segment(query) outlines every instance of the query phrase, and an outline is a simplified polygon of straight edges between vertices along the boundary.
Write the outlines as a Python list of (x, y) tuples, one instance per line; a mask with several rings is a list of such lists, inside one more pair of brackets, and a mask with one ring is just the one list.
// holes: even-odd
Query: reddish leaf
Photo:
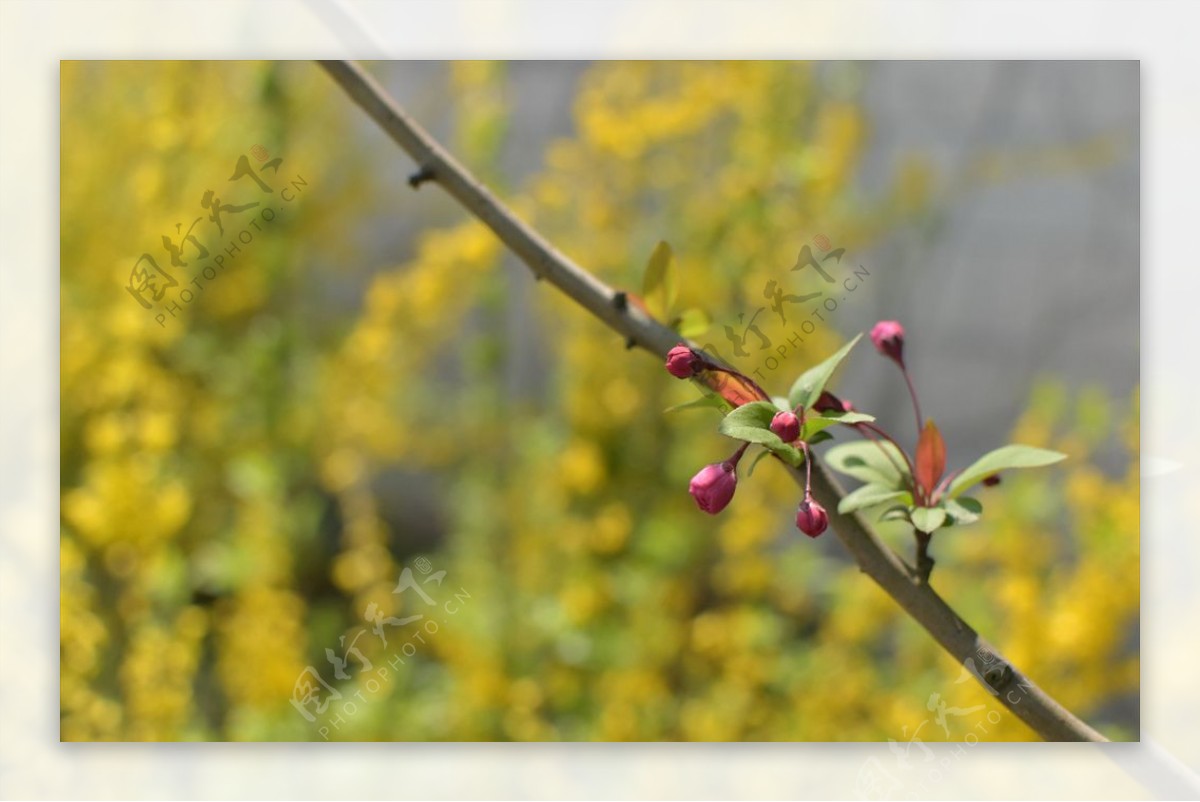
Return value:
[(920, 435), (916, 452), (915, 471), (918, 484), (927, 494), (931, 494), (941, 478), (945, 468), (945, 445), (942, 437), (932, 420), (928, 420)]
[(710, 370), (702, 373), (702, 381), (711, 389), (735, 407), (755, 401), (768, 400), (751, 385), (745, 381), (727, 373)]

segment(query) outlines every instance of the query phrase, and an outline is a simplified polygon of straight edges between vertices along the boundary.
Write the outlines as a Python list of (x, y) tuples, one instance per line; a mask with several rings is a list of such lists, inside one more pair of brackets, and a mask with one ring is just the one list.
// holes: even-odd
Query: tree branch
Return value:
[[(536, 231), (522, 221), (458, 163), (393, 100), (372, 77), (352, 62), (328, 61), (319, 62), (357, 105), (367, 112), (417, 163), (422, 180), (434, 181), (488, 227), (541, 279), (546, 280), (627, 340), (662, 358), (680, 339), (678, 334), (623, 300), (624, 296), (588, 273), (550, 245)], [(1009, 663), (953, 611), (920, 577), (920, 573), (882, 543), (858, 514), (842, 515), (835, 510), (844, 492), (822, 464), (813, 461), (812, 488), (815, 497), (827, 510), (835, 532), (862, 570), (882, 588), (960, 664), (966, 666), (997, 699), (1047, 741), (1103, 741), (1108, 740), (1062, 706)], [(803, 487), (804, 475), (789, 467), (794, 478)]]

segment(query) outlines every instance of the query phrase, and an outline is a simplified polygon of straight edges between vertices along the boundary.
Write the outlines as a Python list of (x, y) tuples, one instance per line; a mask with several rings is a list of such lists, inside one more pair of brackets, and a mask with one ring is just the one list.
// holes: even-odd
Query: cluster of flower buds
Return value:
[[(796, 510), (795, 527), (813, 539), (828, 529), (829, 514), (812, 495), (812, 444), (830, 436), (823, 429), (838, 423), (856, 430), (869, 445), (858, 449), (859, 443), (839, 444), (826, 454), (830, 467), (863, 481), (862, 487), (838, 501), (838, 513), (847, 515), (898, 497), (906, 500), (887, 509), (880, 520), (906, 520), (916, 536), (918, 577), (926, 582), (934, 561), (927, 555), (930, 539), (941, 527), (977, 521), (982, 505), (962, 492), (977, 484), (992, 488), (1001, 482), (999, 470), (1050, 465), (1067, 456), (1054, 451), (1013, 444), (988, 452), (965, 469), (947, 471), (945, 441), (933, 420), (924, 418), (912, 376), (905, 362), (905, 328), (896, 320), (879, 320), (869, 334), (875, 349), (899, 368), (910, 394), (917, 432), (915, 447), (908, 451), (872, 417), (855, 409), (853, 404), (824, 389), (832, 373), (858, 341), (860, 335), (822, 362), (809, 368), (795, 381), (786, 400), (771, 397), (748, 377), (682, 343), (669, 350), (665, 368), (680, 379), (699, 378), (732, 408), (720, 425), (721, 433), (744, 442), (728, 460), (706, 466), (691, 479), (689, 491), (702, 511), (716, 515), (730, 503), (736, 491), (738, 465), (749, 445), (755, 444), (797, 470), (803, 461), (805, 475), (803, 499)], [(853, 465), (871, 465), (865, 474)]]
[[(689, 482), (689, 491), (702, 511), (711, 514), (718, 514), (731, 502), (736, 490), (738, 464), (750, 444), (744, 442), (732, 456), (724, 461), (705, 466)], [(682, 379), (693, 378), (703, 370), (721, 370), (737, 377), (758, 389), (751, 380), (735, 371), (714, 364), (686, 345), (681, 343), (669, 350), (666, 361), (666, 368), (671, 375)], [(797, 510), (796, 525), (804, 534), (815, 538), (824, 532), (828, 525), (827, 511), (811, 497), (811, 464), (807, 464), (805, 497)], [(792, 444), (799, 440), (803, 427), (803, 408), (796, 411), (778, 411), (770, 422), (769, 429), (785, 443)], [(825, 408), (848, 412), (852, 405), (824, 392), (818, 404), (825, 403)], [(799, 445), (808, 456), (807, 443), (800, 441)]]

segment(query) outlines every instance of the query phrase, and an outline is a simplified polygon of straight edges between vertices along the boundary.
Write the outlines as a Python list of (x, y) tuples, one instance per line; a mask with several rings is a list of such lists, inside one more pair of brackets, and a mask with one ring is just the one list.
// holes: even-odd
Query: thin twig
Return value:
[[(357, 105), (364, 109), (440, 186), (487, 226), (534, 272), (594, 315), (628, 341), (662, 357), (681, 340), (678, 334), (631, 305), (616, 302), (618, 293), (559, 252), (505, 206), (452, 157), (389, 97), (378, 83), (353, 62), (319, 62)], [(1063, 707), (1002, 658), (927, 585), (919, 580), (917, 571), (884, 545), (858, 514), (837, 514), (837, 505), (844, 493), (824, 466), (813, 461), (812, 492), (827, 510), (835, 531), (860, 567), (938, 642), (961, 665), (971, 668), (993, 657), (1009, 670), (987, 672), (992, 681), (972, 672), (1004, 705), (1047, 741), (1101, 741), (1108, 740)], [(797, 469), (788, 468), (801, 487), (805, 478)]]

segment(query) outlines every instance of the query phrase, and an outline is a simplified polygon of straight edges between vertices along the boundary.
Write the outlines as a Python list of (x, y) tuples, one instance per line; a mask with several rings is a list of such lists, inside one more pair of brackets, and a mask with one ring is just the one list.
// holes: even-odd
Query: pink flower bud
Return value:
[(792, 443), (799, 437), (800, 431), (800, 423), (798, 417), (793, 413), (789, 411), (780, 411), (775, 414), (770, 424), (770, 430), (786, 443)]
[(853, 410), (853, 406), (851, 402), (842, 400), (833, 394), (827, 391), (823, 391), (812, 407), (813, 410), (819, 412), (848, 412)]
[(871, 330), (870, 337), (877, 350), (882, 354), (896, 361), (899, 365), (903, 366), (903, 349), (905, 332), (903, 327), (898, 321), (879, 321)]
[(690, 378), (703, 367), (703, 362), (691, 348), (681, 343), (671, 349), (668, 353), (666, 361), (666, 369), (675, 377), (682, 379)]
[(808, 496), (798, 507), (796, 518), (796, 524), (798, 529), (810, 537), (815, 538), (824, 532), (828, 525), (828, 518), (825, 508)]
[(717, 514), (727, 506), (733, 497), (736, 487), (736, 477), (735, 464), (731, 461), (707, 465), (692, 478), (689, 485), (689, 491), (702, 511), (711, 514)]

